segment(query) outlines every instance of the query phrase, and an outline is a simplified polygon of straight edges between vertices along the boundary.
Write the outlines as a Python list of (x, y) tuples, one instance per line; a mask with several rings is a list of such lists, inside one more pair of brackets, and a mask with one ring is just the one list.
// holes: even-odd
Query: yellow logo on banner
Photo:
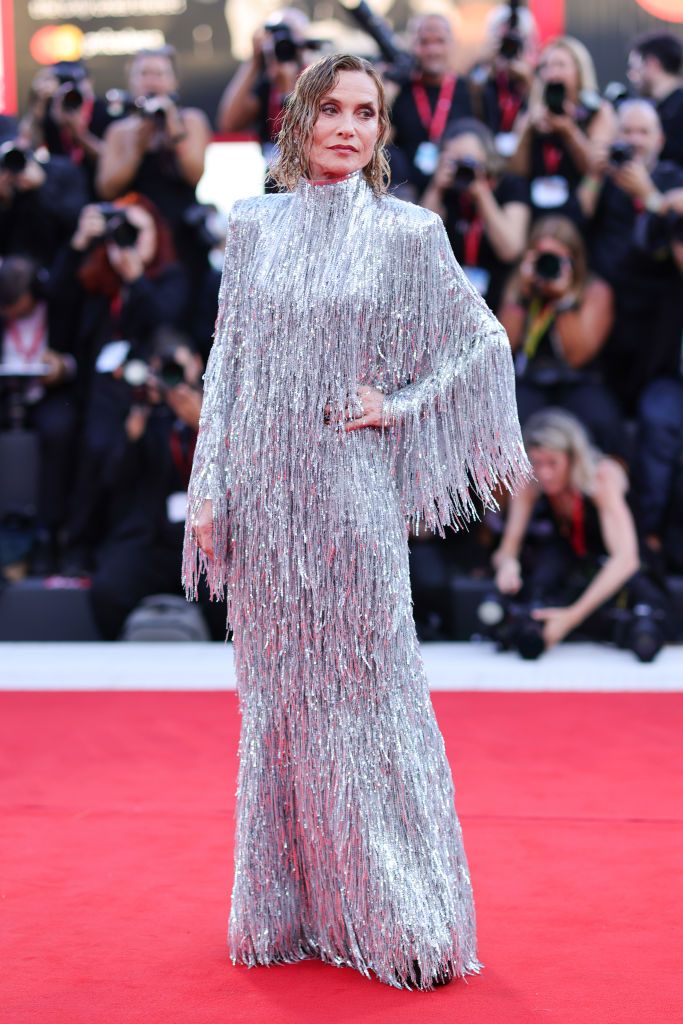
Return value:
[(32, 35), (29, 46), (30, 54), (37, 63), (44, 65), (48, 65), (61, 61), (77, 60), (82, 56), (84, 35), (77, 26), (70, 24), (48, 25), (42, 27)]

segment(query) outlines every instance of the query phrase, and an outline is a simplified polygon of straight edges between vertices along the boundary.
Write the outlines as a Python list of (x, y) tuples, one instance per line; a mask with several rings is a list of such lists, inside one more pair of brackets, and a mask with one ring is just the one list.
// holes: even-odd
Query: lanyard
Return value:
[(17, 355), (21, 357), (25, 364), (30, 364), (37, 356), (46, 343), (46, 331), (47, 323), (46, 310), (44, 306), (39, 308), (39, 312), (33, 327), (32, 336), (29, 337), (28, 344), (25, 344), (25, 334), (17, 321), (9, 321), (6, 328), (12, 346)]
[[(62, 146), (65, 153), (73, 163), (78, 164), (82, 163), (85, 157), (85, 151), (82, 145), (76, 143), (70, 133), (62, 129), (60, 133)], [(94, 107), (94, 100), (91, 98), (84, 101), (81, 111), (84, 124), (89, 127), (92, 118)]]
[(171, 431), (169, 440), (171, 453), (174, 464), (184, 487), (188, 488), (189, 484), (196, 441), (196, 436), (193, 431), (189, 436), (184, 437), (179, 428), (175, 424)]
[(434, 111), (432, 112), (426, 90), (421, 82), (413, 82), (412, 91), (418, 115), (428, 136), (428, 140), (433, 143), (438, 143), (443, 135), (446, 126), (457, 81), (457, 75), (446, 75), (442, 82)]
[(466, 218), (463, 234), (463, 257), (465, 266), (474, 267), (478, 266), (478, 262), (484, 227), (483, 220), (476, 212), (473, 202), (469, 196), (463, 195), (461, 199), (461, 206), (463, 214)]
[(528, 360), (533, 359), (537, 351), (540, 342), (557, 314), (552, 302), (542, 306), (541, 301), (537, 298), (532, 301), (530, 308), (530, 320), (523, 346), (523, 351)]
[(522, 105), (522, 97), (514, 92), (510, 87), (510, 77), (504, 72), (500, 72), (496, 78), (498, 105), (500, 118), (500, 131), (505, 132), (511, 132)]
[(585, 532), (585, 517), (583, 500), (581, 493), (577, 491), (574, 496), (572, 511), (571, 532), (570, 542), (573, 550), (578, 557), (586, 557), (587, 551)]
[(563, 154), (562, 148), (550, 142), (544, 142), (542, 148), (542, 158), (547, 176), (554, 176), (558, 173)]

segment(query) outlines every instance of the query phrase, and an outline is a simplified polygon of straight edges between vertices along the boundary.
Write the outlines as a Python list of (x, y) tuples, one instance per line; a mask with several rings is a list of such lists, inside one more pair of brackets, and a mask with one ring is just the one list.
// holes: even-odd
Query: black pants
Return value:
[(53, 392), (49, 392), (38, 402), (29, 408), (27, 416), (27, 426), (38, 434), (40, 445), (40, 462), (36, 516), (36, 525), (39, 530), (57, 530), (64, 525), (67, 514), (68, 497), (72, 481), (74, 447), (76, 442), (78, 425), (77, 406), (70, 390), (61, 388)]

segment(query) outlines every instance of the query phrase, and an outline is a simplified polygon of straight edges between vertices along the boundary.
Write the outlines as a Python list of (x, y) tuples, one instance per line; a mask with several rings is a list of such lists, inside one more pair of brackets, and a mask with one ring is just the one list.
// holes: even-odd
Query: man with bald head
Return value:
[(426, 14), (415, 18), (410, 24), (411, 51), (415, 58), (418, 70), (412, 81), (402, 86), (397, 95), (392, 108), (392, 121), (394, 128), (394, 143), (405, 155), (409, 167), (408, 176), (418, 196), (423, 192), (434, 173), (438, 160), (439, 145), (448, 124), (457, 119), (471, 115), (470, 96), (466, 76), (457, 76), (453, 71), (455, 42), (451, 26), (447, 18), (440, 14)]
[(618, 110), (618, 131), (616, 143), (597, 157), (593, 171), (583, 182), (579, 193), (584, 212), (590, 220), (590, 258), (593, 269), (611, 284), (615, 292), (616, 314), (614, 333), (604, 352), (606, 382), (614, 389), (628, 415), (633, 413), (640, 393), (646, 382), (656, 376), (670, 359), (672, 346), (680, 346), (680, 325), (674, 315), (676, 290), (681, 286), (668, 242), (667, 218), (675, 191), (683, 186), (683, 168), (659, 158), (665, 139), (656, 110), (648, 101), (636, 99), (623, 102)]

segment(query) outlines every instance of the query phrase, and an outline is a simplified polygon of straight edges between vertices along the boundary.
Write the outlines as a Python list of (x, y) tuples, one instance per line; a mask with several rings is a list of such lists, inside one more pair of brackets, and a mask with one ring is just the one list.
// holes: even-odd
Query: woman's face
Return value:
[(580, 87), (578, 70), (571, 54), (562, 47), (551, 47), (542, 54), (539, 64), (538, 72), (542, 82), (562, 82), (565, 86), (568, 95), (573, 98), (577, 97)]
[(153, 261), (157, 250), (157, 235), (155, 223), (149, 212), (140, 206), (131, 205), (124, 208), (126, 217), (139, 231), (135, 246), (143, 265), (147, 266)]
[(314, 126), (307, 154), (309, 179), (322, 180), (340, 177), (365, 167), (371, 160), (379, 132), (379, 99), (377, 89), (372, 78), (363, 71), (341, 71), (335, 86), (320, 99), (318, 116)]
[(569, 486), (570, 480), (570, 462), (568, 453), (542, 447), (531, 447), (529, 451), (529, 457), (536, 477), (543, 493), (548, 496), (553, 496), (559, 494)]

